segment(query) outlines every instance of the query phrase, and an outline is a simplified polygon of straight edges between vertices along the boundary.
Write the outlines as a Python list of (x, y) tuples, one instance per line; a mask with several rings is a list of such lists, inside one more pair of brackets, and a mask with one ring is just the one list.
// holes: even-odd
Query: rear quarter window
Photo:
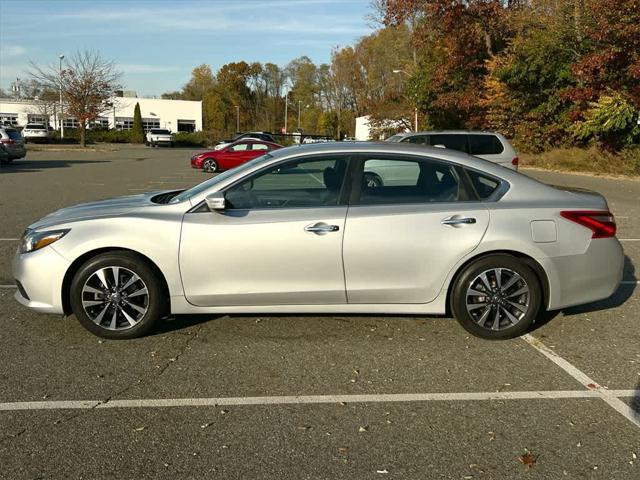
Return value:
[(16, 130), (12, 130), (6, 129), (8, 130), (5, 130), (10, 139), (14, 140), (18, 140), (22, 139), (21, 133)]
[(465, 170), (479, 199), (483, 200), (487, 199), (497, 190), (500, 185), (500, 180), (473, 170)]
[(498, 138), (494, 135), (480, 135), (470, 134), (469, 139), (470, 155), (494, 155), (502, 153), (504, 151), (504, 147)]

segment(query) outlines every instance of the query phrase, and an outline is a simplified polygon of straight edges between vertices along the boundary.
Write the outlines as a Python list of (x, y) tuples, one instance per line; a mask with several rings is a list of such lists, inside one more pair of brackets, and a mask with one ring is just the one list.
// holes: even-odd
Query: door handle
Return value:
[(449, 225), (453, 226), (469, 224), (476, 224), (476, 218), (466, 217), (453, 216), (443, 219), (440, 223), (444, 225)]
[(325, 223), (321, 222), (315, 224), (306, 226), (304, 229), (307, 232), (316, 233), (314, 234), (322, 235), (327, 233), (339, 231), (339, 225), (329, 225)]

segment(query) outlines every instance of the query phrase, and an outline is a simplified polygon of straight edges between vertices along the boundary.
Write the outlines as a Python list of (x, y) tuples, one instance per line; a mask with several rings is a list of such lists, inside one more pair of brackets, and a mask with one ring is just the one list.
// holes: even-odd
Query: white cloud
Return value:
[(178, 70), (178, 68), (174, 66), (162, 65), (136, 64), (124, 64), (120, 63), (116, 65), (116, 69), (124, 73), (134, 74), (139, 73), (145, 74), (158, 73), (162, 73), (173, 72)]
[(24, 55), (26, 52), (26, 48), (22, 46), (18, 45), (2, 44), (0, 42), (0, 57), (18, 57)]

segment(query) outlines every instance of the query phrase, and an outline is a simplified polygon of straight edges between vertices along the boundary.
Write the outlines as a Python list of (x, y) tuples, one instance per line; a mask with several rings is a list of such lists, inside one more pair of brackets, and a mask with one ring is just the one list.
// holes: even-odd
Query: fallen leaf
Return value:
[(388, 470), (384, 469), (380, 470), (376, 470), (376, 473), (381, 474), (387, 474), (389, 473)]
[(344, 446), (342, 447), (338, 447), (338, 451), (341, 452), (347, 452), (349, 451), (349, 447)]
[(134, 430), (139, 432), (144, 430), (146, 428), (143, 426), (139, 427), (134, 429)]
[(300, 430), (302, 430), (306, 431), (312, 429), (312, 426), (307, 425), (304, 425), (296, 427)]
[(587, 388), (592, 390), (597, 389), (597, 385), (593, 383), (590, 383), (586, 385)]
[(223, 409), (219, 412), (223, 415), (228, 413), (228, 410), (224, 409)]
[(362, 433), (363, 432), (367, 432), (369, 429), (369, 427), (367, 426), (361, 426), (358, 428), (358, 432)]
[(204, 423), (206, 424), (202, 424), (201, 427), (200, 425), (201, 429), (205, 429), (209, 427), (212, 424), (210, 423)]
[(532, 468), (535, 464), (538, 458), (530, 453), (525, 453), (525, 454), (518, 457), (518, 460), (525, 466), (525, 470), (528, 470)]

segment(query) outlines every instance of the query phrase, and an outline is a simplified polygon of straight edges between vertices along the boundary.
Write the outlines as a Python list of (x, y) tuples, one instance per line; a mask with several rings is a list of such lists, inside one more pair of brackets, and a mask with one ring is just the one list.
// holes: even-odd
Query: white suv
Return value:
[(23, 128), (22, 135), (24, 138), (25, 143), (30, 142), (38, 141), (48, 143), (50, 139), (50, 133), (48, 127), (43, 124), (37, 123), (29, 123)]
[(517, 170), (519, 161), (517, 153), (504, 136), (498, 133), (475, 131), (426, 131), (422, 132), (399, 133), (385, 140), (389, 142), (403, 142), (451, 149), (460, 151), (494, 162), (511, 169)]

